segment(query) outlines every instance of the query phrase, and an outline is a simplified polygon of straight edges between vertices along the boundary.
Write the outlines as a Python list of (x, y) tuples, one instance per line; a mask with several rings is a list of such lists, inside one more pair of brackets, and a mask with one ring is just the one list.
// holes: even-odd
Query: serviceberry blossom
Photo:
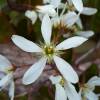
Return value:
[[(55, 16), (56, 14), (56, 12), (53, 5), (42, 5), (40, 6), (41, 5), (36, 6), (36, 10), (28, 10), (25, 12), (25, 16), (29, 18), (32, 22), (33, 25), (36, 21), (40, 13), (43, 17), (46, 13), (47, 14), (50, 16)], [(38, 13), (39, 13), (39, 14), (38, 15)]]
[(57, 76), (50, 76), (50, 79), (53, 85), (55, 85), (56, 90), (55, 93), (55, 100), (81, 100), (80, 97), (75, 88), (74, 85), (73, 85), (69, 82), (65, 80), (59, 75)]
[[(77, 14), (75, 12), (67, 12), (65, 13), (65, 11), (66, 9), (65, 8), (67, 7), (64, 5), (63, 8), (60, 7), (62, 4), (61, 0), (51, 0), (49, 2), (50, 5), (54, 6), (56, 12), (56, 15), (52, 17), (52, 19), (51, 19), (52, 23), (54, 25), (54, 27), (57, 27), (57, 26), (62, 25), (63, 26), (69, 27), (74, 24), (77, 21)], [(59, 13), (61, 11), (61, 13)], [(62, 11), (61, 10), (62, 10)], [(42, 19), (42, 18), (41, 18)]]
[(12, 100), (14, 99), (14, 91), (15, 89), (13, 77), (13, 68), (9, 60), (3, 56), (1, 54), (0, 56), (0, 73), (3, 73), (1, 74), (0, 75), (0, 91), (3, 89), (7, 89), (9, 92), (9, 96), (11, 99)]
[(80, 96), (82, 99), (83, 100), (99, 100), (99, 99), (98, 95), (93, 92), (95, 88), (95, 86), (100, 86), (100, 77), (96, 76), (95, 76), (91, 78), (87, 83), (80, 85), (80, 93), (79, 91)]
[(73, 70), (72, 66), (60, 57), (61, 52), (62, 54), (61, 50), (64, 50), (76, 47), (80, 45), (84, 42), (88, 40), (87, 39), (82, 37), (77, 36), (69, 38), (70, 39), (67, 39), (60, 43), (56, 46), (51, 41), (52, 26), (51, 21), (48, 15), (45, 15), (42, 21), (41, 32), (42, 30), (42, 35), (44, 40), (44, 44), (43, 44), (40, 46), (35, 43), (32, 43), (34, 42), (28, 40), (23, 37), (16, 35), (14, 35), (12, 36), (12, 40), (15, 44), (16, 45), (23, 50), (27, 52), (33, 52), (31, 53), (38, 52), (40, 54), (41, 52), (41, 59), (30, 67), (25, 73), (23, 79), (23, 83), (27, 85), (28, 84), (30, 84), (37, 80), (39, 76), (40, 76), (43, 71), (44, 68), (46, 64), (46, 62), (50, 62), (50, 61), (54, 60), (55, 63), (59, 71), (63, 76), (64, 78), (70, 82), (74, 83), (78, 82), (78, 77), (77, 73)]
[(73, 11), (72, 12), (77, 10), (78, 12), (79, 10), (79, 13), (77, 17), (77, 21), (76, 22), (78, 26), (82, 29), (83, 27), (81, 19), (79, 15), (81, 14), (85, 15), (89, 15), (87, 16), (95, 14), (97, 11), (97, 9), (95, 8), (88, 7), (84, 7), (83, 4), (82, 0), (67, 0), (68, 2), (66, 5), (66, 6), (69, 11)]

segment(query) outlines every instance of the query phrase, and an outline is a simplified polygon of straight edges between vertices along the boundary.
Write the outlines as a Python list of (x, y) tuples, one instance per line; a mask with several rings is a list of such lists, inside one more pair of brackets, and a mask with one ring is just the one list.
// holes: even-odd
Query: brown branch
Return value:
[(18, 4), (15, 2), (11, 0), (7, 0), (8, 5), (10, 9), (21, 12), (25, 12), (27, 10), (31, 10), (35, 8), (31, 5), (25, 4)]

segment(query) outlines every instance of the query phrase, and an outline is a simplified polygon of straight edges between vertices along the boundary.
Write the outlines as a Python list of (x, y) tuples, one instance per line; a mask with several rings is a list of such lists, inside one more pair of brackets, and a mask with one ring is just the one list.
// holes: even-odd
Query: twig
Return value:
[(87, 57), (97, 49), (100, 47), (100, 40), (95, 47), (91, 49), (86, 53), (77, 59), (75, 62), (76, 65), (80, 65), (78, 64)]
[(26, 4), (18, 4), (15, 2), (11, 0), (7, 0), (8, 6), (13, 10), (21, 12), (24, 12), (29, 9), (30, 10), (34, 9), (33, 6)]

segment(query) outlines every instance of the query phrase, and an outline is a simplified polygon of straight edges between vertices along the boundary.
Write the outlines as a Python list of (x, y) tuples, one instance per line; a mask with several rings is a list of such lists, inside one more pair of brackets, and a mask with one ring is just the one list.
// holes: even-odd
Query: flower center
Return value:
[(44, 50), (45, 54), (46, 55), (50, 57), (54, 54), (55, 51), (53, 46), (44, 46)]
[(65, 82), (64, 79), (61, 79), (60, 84), (64, 87)]

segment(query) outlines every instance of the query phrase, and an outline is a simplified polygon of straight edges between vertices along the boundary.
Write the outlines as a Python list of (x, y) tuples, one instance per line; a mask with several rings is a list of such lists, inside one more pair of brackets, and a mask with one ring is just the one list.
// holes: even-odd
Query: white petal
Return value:
[(97, 9), (96, 8), (92, 8), (84, 7), (82, 13), (82, 14), (87, 15), (92, 15), (96, 13), (97, 11)]
[(65, 15), (64, 16), (63, 20), (65, 24), (65, 26), (66, 24), (68, 28), (69, 27), (73, 25), (74, 23), (75, 25), (75, 23), (78, 19), (79, 16), (74, 12), (69, 12)]
[(1, 55), (0, 56), (0, 71), (4, 72), (8, 71), (6, 70), (12, 68), (12, 66), (9, 60), (5, 57)]
[(74, 83), (78, 82), (78, 75), (77, 74), (71, 66), (71, 65), (66, 62), (66, 61), (59, 57), (55, 56), (54, 55), (54, 60), (58, 69), (66, 80), (70, 82)]
[(0, 88), (3, 88), (8, 85), (11, 80), (13, 76), (12, 77), (12, 73), (9, 74), (3, 77), (0, 81)]
[(9, 97), (12, 99), (10, 100), (14, 100), (14, 94), (15, 88), (13, 80), (12, 81), (9, 88)]
[(87, 83), (88, 84), (92, 86), (100, 86), (100, 77), (95, 76), (91, 78)]
[(56, 12), (53, 5), (45, 5), (41, 6), (36, 6), (37, 11), (44, 14), (48, 14), (50, 16), (55, 16), (56, 14)]
[(57, 15), (55, 18), (54, 16), (51, 20), (53, 26), (56, 27), (60, 24), (60, 19)]
[(66, 94), (64, 89), (60, 84), (56, 84), (56, 91), (55, 96), (55, 100), (66, 100), (67, 98), (66, 99)]
[(96, 94), (91, 91), (87, 92), (89, 93), (85, 93), (86, 98), (89, 100), (99, 100), (98, 96)]
[(80, 100), (82, 100), (82, 89), (80, 88), (79, 92)]
[(75, 88), (71, 83), (67, 82), (65, 86), (66, 94), (68, 98), (68, 100), (81, 100), (80, 96), (77, 92)]
[(52, 82), (52, 84), (56, 84), (60, 82), (62, 78), (59, 74), (58, 76), (50, 76), (50, 78), (49, 78)]
[(56, 46), (56, 49), (59, 50), (63, 50), (77, 47), (79, 46), (86, 41), (87, 41), (87, 39), (83, 37), (77, 36), (73, 36), (75, 37), (72, 37), (68, 39), (65, 40)]
[(42, 30), (42, 35), (46, 44), (50, 44), (51, 37), (52, 29), (51, 21), (48, 15), (45, 15), (42, 21), (41, 32)]
[(62, 0), (51, 0), (50, 3), (52, 5), (56, 8), (60, 5), (61, 1)]
[(35, 11), (28, 10), (25, 12), (25, 16), (29, 18), (32, 22), (33, 25), (35, 23), (37, 19), (37, 15)]
[(12, 38), (11, 38), (15, 45), (22, 49), (23, 50), (27, 52), (42, 52), (42, 49), (37, 45), (31, 41), (28, 40), (21, 36), (15, 35), (13, 35)]
[(38, 79), (42, 72), (46, 64), (46, 60), (48, 59), (45, 58), (41, 58), (41, 59), (30, 67), (25, 73), (23, 79), (23, 84), (27, 85), (32, 83), (36, 81)]
[(80, 31), (76, 33), (78, 35), (83, 37), (88, 38), (94, 35), (94, 32), (92, 31)]
[(40, 13), (38, 15), (41, 22), (42, 22), (44, 15)]
[(80, 16), (77, 21), (76, 20), (76, 24), (80, 27), (78, 28), (83, 29), (83, 27), (82, 22)]
[(73, 4), (78, 11), (81, 12), (83, 9), (83, 4), (82, 0), (70, 0), (74, 3)]

